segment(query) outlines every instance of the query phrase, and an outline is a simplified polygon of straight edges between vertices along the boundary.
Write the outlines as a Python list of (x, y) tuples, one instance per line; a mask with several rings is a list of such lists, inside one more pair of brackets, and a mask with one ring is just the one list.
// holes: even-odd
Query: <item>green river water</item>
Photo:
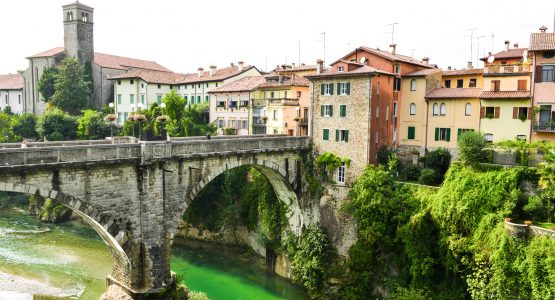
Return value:
[[(105, 277), (111, 272), (111, 260), (108, 248), (88, 225), (75, 221), (57, 225), (46, 224), (15, 209), (0, 209), (0, 299), (39, 299), (31, 294), (49, 294), (65, 295), (68, 299), (98, 299), (105, 289)], [(287, 299), (309, 299), (304, 291), (286, 280), (264, 271), (264, 261), (249, 250), (187, 240), (176, 240), (172, 249), (171, 266), (173, 271), (184, 277), (185, 284), (192, 290), (205, 292), (212, 300)]]

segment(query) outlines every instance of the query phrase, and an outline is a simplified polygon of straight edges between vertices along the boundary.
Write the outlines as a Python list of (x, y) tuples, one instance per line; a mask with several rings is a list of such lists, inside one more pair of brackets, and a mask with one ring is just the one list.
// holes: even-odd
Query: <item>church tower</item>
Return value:
[(93, 26), (93, 8), (77, 2), (63, 6), (64, 39), (64, 47), (67, 52), (68, 57), (77, 58), (83, 64), (87, 62), (93, 63), (94, 59)]

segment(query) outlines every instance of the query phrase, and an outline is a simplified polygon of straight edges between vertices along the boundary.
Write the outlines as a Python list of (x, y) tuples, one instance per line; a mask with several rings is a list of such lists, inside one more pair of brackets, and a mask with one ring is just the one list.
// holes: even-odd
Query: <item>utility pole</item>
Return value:
[(399, 23), (400, 22), (396, 22), (394, 23), (388, 24), (385, 26), (390, 26), (392, 27), (391, 36), (391, 44), (394, 44), (394, 33), (395, 25), (398, 25)]

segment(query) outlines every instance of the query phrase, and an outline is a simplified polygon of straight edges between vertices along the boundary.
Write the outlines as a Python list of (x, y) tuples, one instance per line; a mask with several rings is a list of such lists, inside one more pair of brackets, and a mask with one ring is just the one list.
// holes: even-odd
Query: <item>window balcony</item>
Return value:
[(484, 74), (499, 74), (520, 73), (526, 73), (530, 72), (531, 69), (529, 64), (513, 64), (511, 65), (496, 65), (492, 66), (484, 67)]
[(555, 132), (555, 121), (549, 121), (545, 122), (539, 121), (535, 121), (533, 125), (533, 127), (534, 131), (539, 132)]
[(298, 106), (299, 104), (299, 98), (269, 98), (271, 99), (267, 99), (269, 105), (273, 105), (290, 106)]

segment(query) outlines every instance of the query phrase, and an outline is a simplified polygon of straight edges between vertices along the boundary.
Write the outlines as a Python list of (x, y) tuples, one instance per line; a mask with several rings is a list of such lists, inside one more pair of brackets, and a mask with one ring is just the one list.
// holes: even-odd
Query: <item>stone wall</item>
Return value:
[(348, 198), (349, 187), (333, 185), (326, 185), (324, 193), (320, 200), (320, 223), (329, 235), (331, 242), (336, 249), (339, 255), (343, 257), (347, 257), (349, 248), (355, 243), (357, 238), (356, 231), (356, 221), (348, 214), (341, 211), (341, 206)]
[(525, 239), (531, 236), (545, 236), (555, 240), (555, 231), (553, 230), (540, 227), (532, 225), (521, 224), (517, 224), (510, 222), (504, 221), (504, 228), (508, 231), (511, 236), (522, 239)]

